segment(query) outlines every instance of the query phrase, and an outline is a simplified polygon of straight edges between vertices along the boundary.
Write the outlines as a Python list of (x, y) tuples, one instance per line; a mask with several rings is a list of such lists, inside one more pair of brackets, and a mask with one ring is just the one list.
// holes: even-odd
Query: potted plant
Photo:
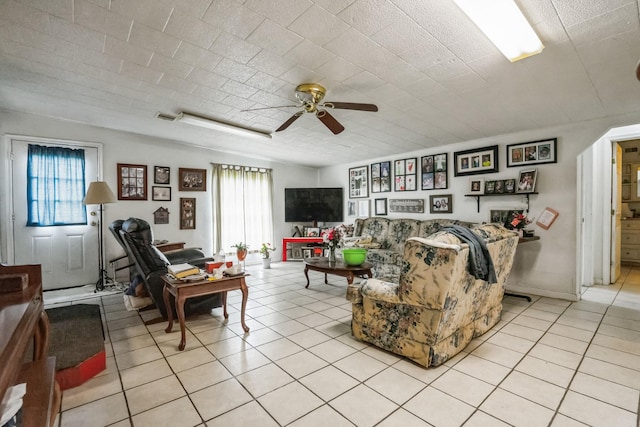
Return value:
[(270, 268), (270, 251), (273, 251), (277, 248), (273, 247), (272, 247), (270, 243), (263, 243), (259, 251), (262, 256), (263, 264), (263, 268), (268, 269)]
[(238, 260), (239, 261), (243, 261), (246, 257), (248, 250), (249, 245), (246, 244), (246, 243), (240, 242), (237, 244), (231, 246), (236, 248), (236, 253)]

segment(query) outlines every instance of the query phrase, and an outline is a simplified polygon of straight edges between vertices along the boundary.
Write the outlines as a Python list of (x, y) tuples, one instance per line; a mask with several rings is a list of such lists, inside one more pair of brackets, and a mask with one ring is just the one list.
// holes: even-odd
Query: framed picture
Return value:
[(495, 182), (495, 186), (494, 193), (497, 194), (504, 194), (505, 192), (505, 180), (496, 180)]
[(304, 236), (307, 237), (319, 237), (320, 235), (320, 229), (317, 227), (305, 227), (304, 230)]
[(396, 191), (413, 191), (417, 190), (417, 172), (416, 168), (417, 162), (417, 158), (408, 158), (410, 159), (396, 160), (394, 163), (394, 180), (395, 184), (394, 189)]
[(179, 191), (206, 191), (206, 169), (197, 169), (179, 168)]
[(302, 252), (301, 248), (296, 248), (292, 249), (292, 258), (295, 259), (301, 259), (302, 257)]
[(535, 192), (536, 179), (537, 175), (537, 169), (521, 170), (519, 174), (516, 192), (519, 193), (530, 193)]
[(513, 144), (507, 145), (506, 149), (507, 161), (507, 167), (515, 167), (534, 164), (557, 163), (557, 138)]
[(119, 163), (117, 164), (118, 176), (118, 200), (147, 200), (147, 166), (145, 165), (123, 164)]
[(504, 185), (505, 193), (515, 193), (516, 184), (516, 180), (514, 179), (508, 179), (504, 181)]
[(448, 188), (448, 175), (447, 170), (448, 168), (447, 153), (425, 156), (421, 157), (422, 186), (422, 190), (443, 189)]
[(371, 164), (371, 193), (390, 192), (391, 190), (391, 180), (392, 180), (390, 167), (392, 166), (391, 165), (390, 161), (375, 163)]
[(311, 258), (312, 256), (312, 249), (302, 249), (302, 254), (303, 258)]
[(495, 210), (490, 210), (490, 222), (495, 223), (505, 224), (507, 221), (511, 222), (515, 215), (524, 213), (524, 209), (499, 209)]
[(357, 208), (356, 201), (352, 201), (350, 199), (347, 203), (347, 215), (350, 216), (356, 216), (357, 212)]
[(167, 187), (153, 186), (152, 189), (152, 200), (157, 201), (171, 201), (171, 187)]
[(484, 193), (487, 194), (491, 194), (495, 193), (495, 180), (486, 180), (485, 183)]
[(168, 209), (161, 207), (155, 211), (153, 212), (154, 220), (154, 224), (169, 224), (169, 213)]
[(458, 176), (480, 174), (498, 172), (499, 170), (498, 159), (498, 145), (491, 146), (477, 149), (466, 150), (454, 153), (454, 176)]
[(424, 199), (389, 199), (389, 212), (393, 212), (395, 213), (399, 212), (404, 213), (424, 213)]
[(349, 198), (361, 198), (368, 197), (368, 166), (360, 166), (362, 167), (349, 168)]
[(535, 224), (546, 230), (550, 228), (550, 227), (557, 217), (559, 213), (553, 209), (546, 207), (544, 211), (540, 215)]
[(430, 213), (452, 213), (452, 195), (434, 195), (430, 196)]
[(196, 198), (180, 198), (180, 229), (196, 229)]
[(375, 215), (387, 215), (387, 200), (386, 198), (383, 198), (379, 199), (375, 199), (374, 204), (375, 202)]
[(154, 184), (163, 184), (167, 185), (170, 184), (170, 167), (162, 166), (154, 166)]
[(470, 177), (469, 182), (468, 194), (484, 194), (484, 178), (471, 178)]
[(370, 201), (368, 200), (361, 200), (359, 201), (358, 202), (358, 217), (369, 217), (370, 215)]

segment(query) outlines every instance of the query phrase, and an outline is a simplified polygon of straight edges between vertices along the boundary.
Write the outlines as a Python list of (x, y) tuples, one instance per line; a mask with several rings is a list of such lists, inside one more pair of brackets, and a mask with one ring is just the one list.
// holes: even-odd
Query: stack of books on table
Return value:
[(187, 263), (180, 264), (172, 264), (167, 267), (169, 273), (175, 277), (175, 278), (180, 279), (193, 275), (199, 274), (200, 270), (199, 268)]

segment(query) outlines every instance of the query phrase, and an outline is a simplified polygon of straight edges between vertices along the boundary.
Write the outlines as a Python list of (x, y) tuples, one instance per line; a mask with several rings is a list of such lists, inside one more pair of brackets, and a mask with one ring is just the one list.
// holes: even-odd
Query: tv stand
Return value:
[[(304, 249), (308, 249), (311, 247), (319, 247), (323, 241), (323, 237), (287, 237), (282, 239), (282, 261), (285, 262), (288, 260), (303, 260), (302, 251)], [(300, 251), (300, 256), (298, 256), (297, 251)]]

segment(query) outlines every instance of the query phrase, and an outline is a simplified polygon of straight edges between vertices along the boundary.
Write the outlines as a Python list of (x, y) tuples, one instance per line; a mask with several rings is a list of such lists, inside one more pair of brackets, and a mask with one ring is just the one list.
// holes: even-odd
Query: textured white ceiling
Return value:
[[(640, 84), (633, 73), (640, 56), (639, 0), (516, 0), (546, 46), (542, 54), (511, 64), (450, 0), (0, 0), (0, 108), (29, 112), (244, 154), (315, 166), (352, 162), (364, 158), (395, 156), (418, 149), (512, 132), (640, 111)], [(172, 115), (184, 110), (272, 133), (296, 111), (295, 107), (242, 112), (246, 109), (295, 104), (294, 90), (298, 83), (317, 82), (328, 88), (327, 101), (376, 103), (379, 113), (332, 109), (331, 114), (345, 126), (345, 131), (335, 137), (313, 114), (307, 114), (268, 141), (256, 141), (155, 118), (157, 112)]]

